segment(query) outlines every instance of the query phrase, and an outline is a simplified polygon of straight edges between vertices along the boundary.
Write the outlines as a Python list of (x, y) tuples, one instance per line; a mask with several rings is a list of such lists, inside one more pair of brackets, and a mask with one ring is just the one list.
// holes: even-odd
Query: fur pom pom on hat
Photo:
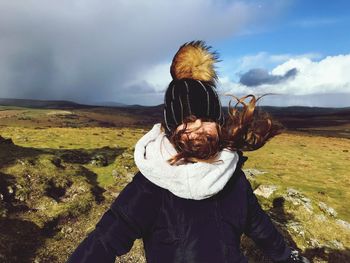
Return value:
[(210, 51), (211, 47), (205, 45), (204, 41), (192, 41), (181, 46), (178, 51), (174, 56), (170, 70), (171, 75), (173, 79), (185, 79), (185, 78), (198, 80), (202, 81), (213, 82), (217, 80), (217, 75), (215, 71), (215, 63), (219, 61), (218, 58), (218, 53)]
[(207, 46), (204, 41), (193, 41), (183, 44), (178, 50), (173, 59), (170, 70), (171, 75), (173, 79), (170, 83), (165, 93), (164, 100), (164, 116), (165, 132), (168, 137), (178, 126), (182, 124), (184, 119), (191, 115), (201, 118), (209, 119), (223, 125), (224, 123), (224, 117), (219, 97), (216, 91), (216, 87), (217, 75), (215, 69), (215, 63), (218, 62), (218, 53), (210, 51), (211, 47)]

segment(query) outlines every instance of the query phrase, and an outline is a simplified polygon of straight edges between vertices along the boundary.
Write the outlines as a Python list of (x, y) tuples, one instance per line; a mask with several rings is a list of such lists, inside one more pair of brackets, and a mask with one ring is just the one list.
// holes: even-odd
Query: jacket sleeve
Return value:
[(95, 229), (82, 241), (68, 259), (67, 263), (88, 263), (92, 262), (111, 263), (115, 263), (115, 258), (129, 252), (133, 245), (135, 239), (141, 238), (147, 235), (153, 224), (158, 213), (161, 198), (158, 197), (159, 192), (156, 186), (149, 182), (139, 171), (130, 183), (123, 189), (107, 211), (104, 214), (96, 225)]
[(261, 207), (259, 203), (257, 198), (253, 192), (250, 182), (247, 179), (244, 173), (242, 172), (247, 192), (248, 207), (247, 218), (244, 230), (244, 233), (249, 237), (255, 242), (257, 246), (261, 248), (263, 252), (275, 262), (286, 260), (289, 256), (291, 252), (291, 248), (287, 245), (282, 234), (278, 231), (265, 211)]

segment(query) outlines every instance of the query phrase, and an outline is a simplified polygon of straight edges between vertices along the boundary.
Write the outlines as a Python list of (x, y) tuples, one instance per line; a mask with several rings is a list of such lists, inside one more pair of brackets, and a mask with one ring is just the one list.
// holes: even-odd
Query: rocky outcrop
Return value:
[[(263, 200), (270, 203), (272, 194), (274, 193), (273, 208), (267, 211), (271, 216), (274, 223), (283, 230), (286, 240), (298, 240), (297, 245), (298, 248), (309, 253), (310, 259), (313, 258), (318, 262), (325, 262), (323, 261), (318, 261), (317, 257), (324, 259), (328, 259), (335, 256), (349, 258), (348, 256), (342, 254), (347, 248), (347, 240), (342, 238), (344, 234), (350, 233), (350, 223), (342, 219), (337, 218), (338, 214), (335, 209), (324, 202), (313, 200), (300, 191), (293, 188), (287, 188), (285, 192), (280, 197), (276, 197), (276, 192), (280, 187), (272, 185), (261, 185), (255, 189), (254, 193), (270, 200)], [(325, 261), (328, 262), (349, 262), (347, 261)], [(277, 200), (283, 205), (276, 206)]]
[(257, 170), (259, 169), (242, 169), (242, 170), (245, 174), (247, 176), (255, 177), (255, 176), (267, 173), (268, 172)]
[(295, 189), (291, 188), (288, 188), (286, 193), (284, 196), (285, 199), (289, 201), (294, 205), (298, 206), (302, 206), (306, 209), (305, 210), (311, 213), (313, 210), (312, 203), (311, 205), (311, 200), (308, 198), (303, 194)]
[(347, 230), (349, 230), (350, 232), (350, 223), (344, 220), (338, 219), (336, 219), (336, 223), (341, 226)]
[(254, 190), (254, 194), (261, 196), (265, 198), (269, 198), (273, 193), (274, 192), (276, 191), (278, 187), (274, 185), (260, 185)]
[(319, 201), (318, 206), (322, 212), (323, 211), (326, 214), (330, 216), (335, 217), (337, 216), (337, 212), (331, 207), (327, 206), (324, 202), (320, 202)]

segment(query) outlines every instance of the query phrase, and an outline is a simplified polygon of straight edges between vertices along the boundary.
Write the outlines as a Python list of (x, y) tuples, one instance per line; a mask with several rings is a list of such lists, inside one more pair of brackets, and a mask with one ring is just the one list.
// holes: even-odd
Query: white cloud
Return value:
[[(270, 73), (274, 75), (283, 75), (291, 69), (296, 68), (298, 72), (294, 78), (289, 79), (282, 83), (261, 85), (256, 87), (250, 87), (224, 79), (223, 85), (230, 88), (230, 92), (243, 96), (252, 93), (255, 95), (261, 95), (265, 93), (272, 93), (279, 94), (283, 99), (277, 96), (275, 101), (270, 100), (271, 104), (276, 104), (277, 99), (281, 103), (287, 103), (292, 104), (297, 102), (306, 105), (312, 104), (314, 106), (320, 103), (327, 105), (339, 106), (338, 102), (344, 106), (350, 106), (350, 54), (345, 55), (329, 56), (318, 61), (314, 61), (307, 57), (298, 57), (290, 59), (274, 68)], [(332, 102), (326, 102), (327, 95), (329, 99), (337, 99)]]
[(325, 93), (349, 93), (350, 97), (350, 54), (345, 55), (329, 56), (317, 62), (315, 62), (307, 58), (292, 59), (276, 67), (272, 72), (274, 74), (283, 74), (291, 68), (295, 68), (299, 71), (294, 79), (285, 83), (280, 84), (275, 87), (273, 85), (265, 88), (272, 90), (278, 91), (285, 93), (291, 93), (297, 95), (301, 95)]
[(242, 74), (249, 70), (253, 68), (258, 68), (271, 69), (282, 63), (283, 63), (291, 59), (307, 58), (317, 60), (323, 57), (318, 53), (293, 54), (286, 53), (278, 54), (272, 54), (263, 51), (256, 54), (245, 55), (245, 56), (238, 58), (228, 58), (221, 62), (223, 66), (222, 66), (224, 74), (232, 76), (233, 73), (237, 79), (241, 73)]

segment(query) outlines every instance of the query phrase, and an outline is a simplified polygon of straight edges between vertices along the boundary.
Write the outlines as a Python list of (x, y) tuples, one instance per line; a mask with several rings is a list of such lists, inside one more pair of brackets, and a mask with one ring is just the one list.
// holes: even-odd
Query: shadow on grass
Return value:
[[(106, 146), (100, 148), (90, 149), (86, 149), (82, 148), (78, 149), (63, 149), (41, 148), (36, 148), (19, 146), (12, 143), (2, 144), (0, 142), (0, 168), (4, 168), (13, 165), (17, 163), (23, 163), (28, 162), (32, 165), (36, 165), (35, 164), (41, 155), (52, 155), (52, 163), (58, 168), (64, 169), (63, 162), (71, 164), (87, 164), (91, 163), (95, 160), (98, 155), (100, 159), (102, 155), (104, 166), (108, 165), (114, 162), (115, 158), (123, 153), (128, 147), (117, 148)], [(97, 181), (91, 180), (92, 183)], [(90, 172), (89, 174), (90, 178), (91, 176)]]
[(41, 229), (35, 224), (29, 221), (25, 220), (18, 219), (0, 218), (0, 262), (9, 263), (13, 263), (22, 262), (20, 263), (32, 262), (35, 255), (36, 250), (42, 246), (44, 242), (44, 239), (41, 234)]
[(38, 155), (43, 154), (42, 150), (29, 147), (24, 147), (13, 144), (0, 144), (0, 168), (7, 167), (5, 166), (10, 166), (21, 160), (29, 158), (36, 158)]
[(81, 172), (79, 172), (79, 175), (85, 176), (91, 186), (91, 188), (90, 189), (93, 194), (95, 198), (96, 203), (99, 204), (104, 201), (103, 191), (104, 193), (105, 191), (105, 189), (99, 186), (97, 180), (97, 174), (95, 173), (83, 166), (80, 167)]
[[(278, 198), (274, 198), (272, 203), (273, 207), (268, 211), (268, 213), (274, 220), (280, 224), (284, 225), (289, 221), (296, 221), (294, 216), (290, 213), (286, 212), (284, 208), (285, 199), (282, 197), (276, 197)], [(285, 239), (289, 246), (294, 247), (292, 248), (297, 248), (297, 244), (294, 241), (292, 237), (289, 233), (289, 232), (282, 228), (278, 228), (278, 230), (282, 233), (285, 238)]]

